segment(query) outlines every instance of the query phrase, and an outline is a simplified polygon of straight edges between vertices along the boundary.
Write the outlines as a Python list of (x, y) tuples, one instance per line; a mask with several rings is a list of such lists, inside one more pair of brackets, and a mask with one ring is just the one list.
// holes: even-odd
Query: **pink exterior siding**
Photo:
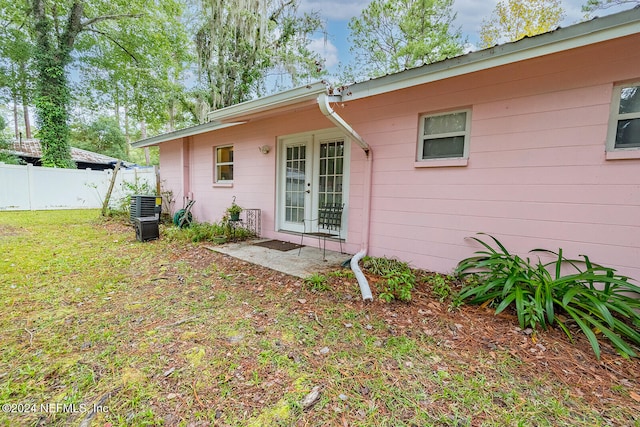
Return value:
[[(299, 241), (300, 236), (289, 233), (277, 233), (276, 228), (276, 173), (277, 140), (280, 136), (330, 128), (331, 124), (315, 106), (299, 112), (293, 116), (264, 119), (238, 126), (190, 137), (187, 142), (178, 141), (160, 144), (161, 179), (165, 189), (173, 191), (176, 202), (174, 211), (183, 207), (186, 203), (182, 197), (189, 192), (196, 201), (192, 211), (196, 220), (210, 222), (219, 221), (235, 195), (238, 204), (244, 208), (255, 208), (261, 210), (261, 228), (263, 237), (280, 239), (288, 241)], [(234, 145), (234, 179), (232, 185), (214, 184), (214, 147)], [(176, 179), (180, 166), (180, 144), (188, 144), (190, 153), (189, 184), (189, 191), (182, 190), (185, 179)], [(354, 224), (355, 236), (349, 235), (348, 241), (353, 243), (344, 246), (347, 251), (354, 252), (359, 246), (360, 237), (357, 233), (361, 227)], [(258, 148), (264, 145), (273, 147), (268, 154), (262, 154)], [(348, 218), (349, 223), (354, 222), (359, 215), (355, 213)], [(336, 249), (339, 244), (328, 242), (327, 248)], [(358, 187), (357, 180), (352, 176), (352, 184)], [(311, 238), (308, 243), (315, 244)]]
[[(450, 272), (460, 260), (479, 248), (466, 238), (480, 231), (495, 235), (514, 251), (524, 254), (532, 248), (563, 249), (568, 257), (586, 254), (594, 261), (617, 268), (621, 272), (640, 280), (640, 160), (605, 161), (605, 146), (613, 83), (640, 79), (640, 51), (633, 47), (640, 43), (640, 37), (636, 36), (612, 43), (568, 52), (352, 102), (340, 114), (373, 146), (374, 166), (370, 255), (395, 256), (427, 269), (443, 272)], [(469, 161), (467, 167), (413, 168), (419, 114), (471, 107), (472, 117)]]
[[(613, 84), (621, 81), (640, 81), (640, 35), (608, 42), (350, 102), (335, 110), (372, 146), (373, 167), (369, 255), (399, 257), (417, 267), (449, 273), (460, 259), (471, 255), (477, 248), (467, 237), (483, 231), (501, 239), (512, 251), (524, 254), (532, 248), (563, 249), (569, 258), (587, 253), (593, 261), (617, 268), (621, 272), (640, 280), (640, 160), (605, 160), (605, 145)], [(276, 231), (276, 148), (278, 137), (332, 127), (315, 106), (192, 137), (185, 143), (180, 141), (161, 144), (161, 178), (174, 192), (178, 209), (188, 188), (196, 200), (193, 212), (199, 221), (218, 221), (234, 195), (241, 206), (262, 209), (262, 236), (292, 241), (299, 237)], [(466, 167), (415, 168), (419, 114), (469, 108), (472, 112), (469, 162)], [(362, 150), (352, 143), (348, 229), (346, 251), (353, 253), (361, 248), (366, 158)], [(232, 144), (235, 148), (234, 182), (231, 188), (213, 185), (213, 147)], [(186, 152), (189, 158), (188, 179), (180, 176)], [(260, 154), (258, 147), (267, 144), (273, 148), (268, 155)]]

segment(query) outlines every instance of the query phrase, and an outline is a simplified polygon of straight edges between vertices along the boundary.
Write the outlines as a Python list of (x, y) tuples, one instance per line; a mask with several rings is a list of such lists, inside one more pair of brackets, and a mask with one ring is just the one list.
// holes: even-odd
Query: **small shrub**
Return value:
[(321, 274), (317, 273), (313, 273), (312, 275), (304, 279), (304, 283), (313, 291), (326, 291), (330, 289), (327, 279), (327, 277)]
[(383, 290), (379, 295), (385, 302), (389, 302), (395, 299), (402, 301), (407, 301), (411, 300), (411, 291), (414, 287), (415, 283), (415, 276), (411, 270), (408, 269), (403, 271), (391, 271), (383, 276), (386, 282), (383, 282)]
[(402, 301), (407, 301), (411, 300), (411, 292), (415, 285), (415, 276), (407, 263), (394, 259), (370, 257), (363, 257), (363, 266), (366, 271), (380, 276), (385, 280), (377, 285), (381, 287), (379, 295), (380, 299), (386, 302), (390, 302), (395, 299)]
[(327, 274), (332, 277), (343, 278), (347, 278), (351, 279), (355, 278), (355, 274), (351, 270), (347, 269), (344, 269), (340, 270), (336, 270), (329, 273)]
[[(596, 356), (600, 358), (600, 348), (596, 334), (600, 333), (610, 341), (620, 354), (626, 357), (637, 355), (632, 346), (640, 346), (640, 287), (629, 282), (629, 278), (615, 274), (615, 270), (592, 263), (587, 256), (582, 255), (582, 261), (563, 258), (562, 249), (556, 252), (540, 249), (530, 251), (554, 256), (555, 260), (546, 264), (539, 260), (535, 263), (511, 253), (494, 237), (488, 236), (495, 242), (497, 249), (477, 238), (472, 238), (486, 249), (476, 252), (476, 256), (461, 260), (455, 272), (462, 277), (474, 276), (478, 279), (466, 283), (458, 297), (473, 304), (493, 303), (497, 314), (514, 304), (520, 327), (547, 328), (557, 324), (571, 340), (572, 336), (566, 324), (558, 319), (557, 313), (563, 313), (575, 322), (588, 339)], [(563, 275), (561, 271), (565, 264), (575, 269), (575, 273)]]
[(210, 242), (214, 241), (214, 239), (222, 234), (220, 228), (217, 224), (201, 223), (192, 223), (190, 227), (184, 229), (184, 232), (188, 239), (193, 242), (201, 242), (205, 241)]
[(437, 296), (440, 302), (444, 302), (448, 298), (451, 296), (452, 291), (449, 283), (451, 279), (447, 276), (436, 273), (436, 274), (429, 276), (425, 279), (425, 283), (431, 286), (432, 293)]
[(245, 240), (256, 236), (249, 230), (242, 227), (232, 227), (229, 222), (224, 220), (216, 223), (192, 222), (189, 227), (185, 228), (173, 227), (167, 227), (164, 233), (165, 237), (171, 240), (182, 240), (194, 242), (208, 242), (216, 244), (221, 244), (231, 240)]

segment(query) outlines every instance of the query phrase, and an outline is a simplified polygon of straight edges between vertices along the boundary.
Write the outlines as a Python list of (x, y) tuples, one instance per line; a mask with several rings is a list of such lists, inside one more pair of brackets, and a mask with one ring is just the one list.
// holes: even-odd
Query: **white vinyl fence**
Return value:
[[(9, 165), (0, 163), (0, 210), (39, 210), (101, 208), (113, 175), (113, 170), (100, 171), (38, 167), (30, 165)], [(135, 169), (120, 169), (117, 174), (110, 201), (110, 207), (119, 207), (123, 198), (128, 194), (132, 194), (131, 189), (124, 183), (128, 183), (138, 188), (142, 187), (145, 182), (149, 189), (156, 189), (156, 172), (154, 168), (137, 168)]]

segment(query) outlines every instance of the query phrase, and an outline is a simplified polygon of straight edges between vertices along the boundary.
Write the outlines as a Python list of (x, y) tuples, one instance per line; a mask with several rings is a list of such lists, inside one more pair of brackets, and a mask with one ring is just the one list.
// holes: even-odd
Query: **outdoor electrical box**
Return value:
[(138, 241), (143, 242), (150, 240), (159, 239), (159, 220), (154, 216), (151, 217), (139, 217), (135, 218), (134, 222), (136, 233), (136, 237)]
[(155, 217), (160, 218), (162, 199), (160, 196), (148, 195), (131, 195), (130, 216), (130, 222), (134, 224), (135, 218)]

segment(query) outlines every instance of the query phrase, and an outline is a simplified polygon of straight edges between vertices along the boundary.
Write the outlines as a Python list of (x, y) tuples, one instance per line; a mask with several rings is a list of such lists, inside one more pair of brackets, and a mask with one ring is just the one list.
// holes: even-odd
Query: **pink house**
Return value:
[[(299, 242), (303, 219), (315, 218), (324, 201), (344, 203), (343, 232), (345, 252), (400, 258), (419, 268), (449, 273), (461, 259), (471, 255), (479, 247), (467, 238), (480, 231), (496, 236), (513, 251), (524, 254), (532, 248), (563, 249), (569, 258), (586, 253), (593, 261), (616, 268), (621, 273), (640, 279), (640, 7), (530, 38), (333, 90), (317, 83), (211, 112), (208, 123), (133, 143), (135, 147), (160, 145), (161, 178), (166, 189), (173, 191), (178, 210), (189, 199), (196, 199), (193, 214), (198, 221), (219, 221), (235, 195), (238, 205), (261, 210), (261, 237)], [(331, 241), (326, 248), (338, 249), (338, 241)]]

